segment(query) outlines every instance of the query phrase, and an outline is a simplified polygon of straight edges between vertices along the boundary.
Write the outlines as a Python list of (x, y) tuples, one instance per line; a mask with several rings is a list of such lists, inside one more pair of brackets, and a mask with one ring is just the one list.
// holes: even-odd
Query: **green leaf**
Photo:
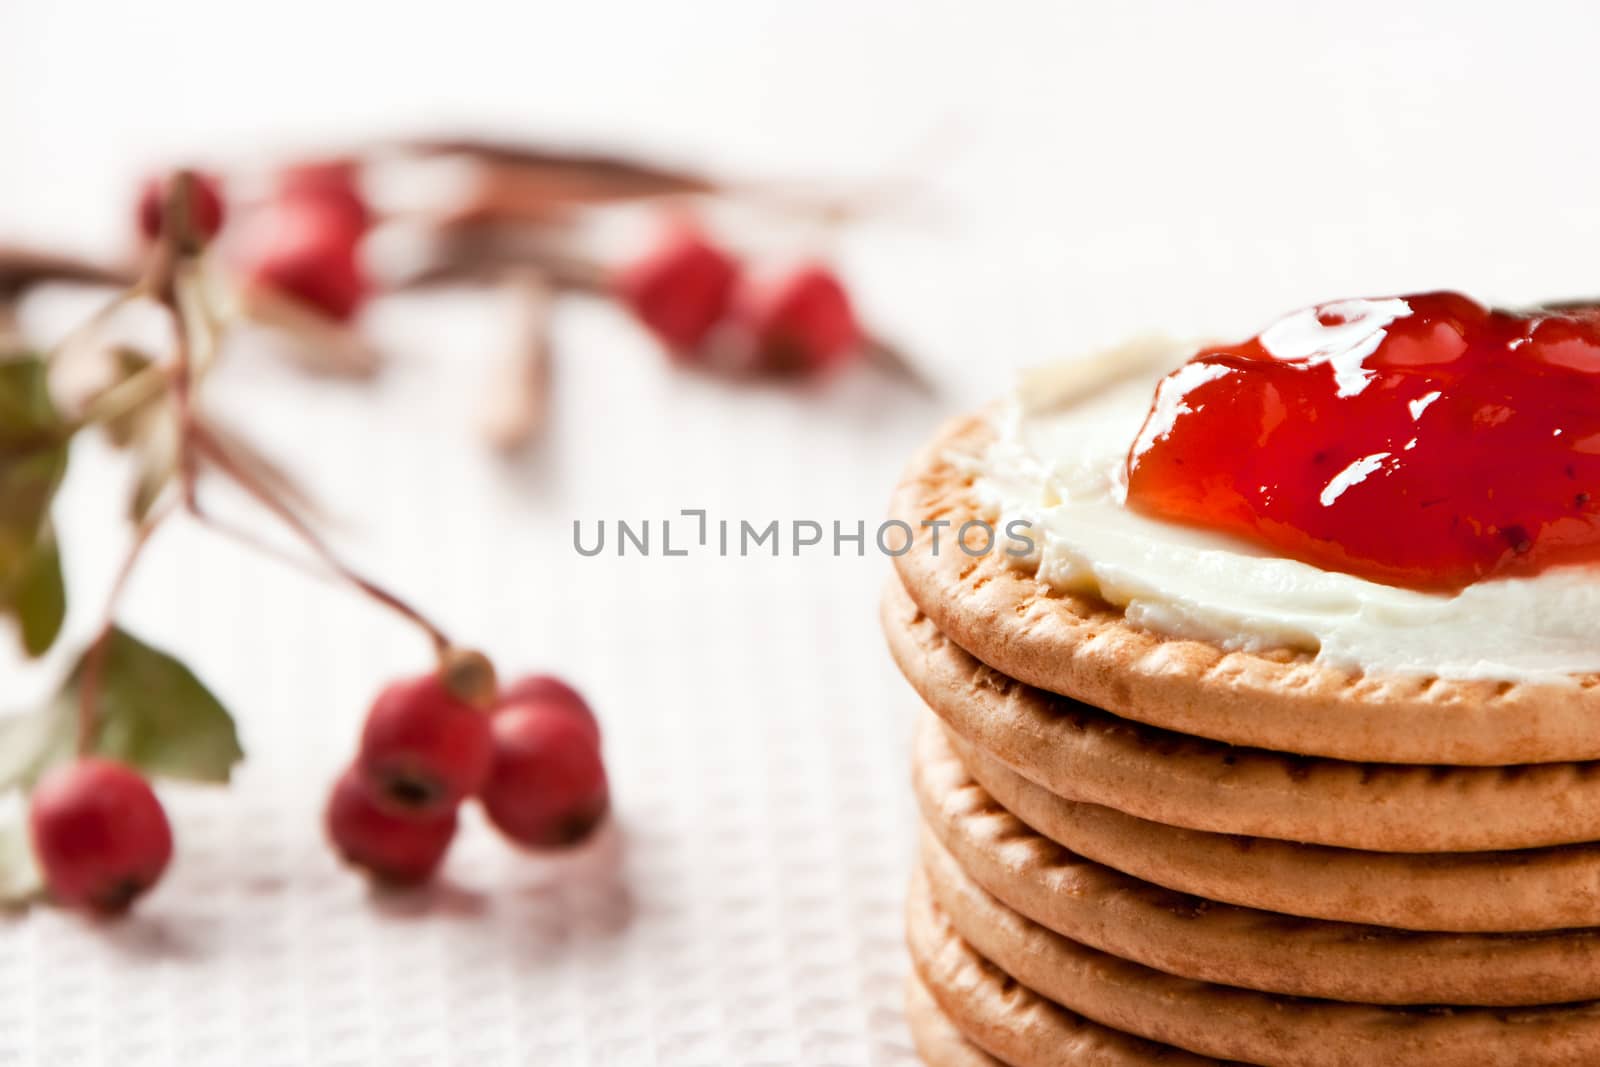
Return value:
[(41, 431), (59, 428), (62, 420), (56, 410), (48, 386), (48, 369), (45, 360), (33, 353), (22, 353), (0, 360), (0, 440), (18, 439)]
[(32, 550), (48, 517), (50, 506), (66, 469), (67, 447), (64, 441), (35, 443), (10, 447), (0, 440), (0, 577), (14, 581)]
[[(98, 723), (95, 753), (130, 764), (153, 776), (224, 784), (243, 755), (231, 715), (180, 661), (117, 628), (108, 637), (96, 703)], [(73, 757), (76, 745), (84, 663), (81, 659), (67, 683), (47, 705), (33, 712), (0, 718), (0, 790), (16, 787), (30, 788), (46, 770)]]
[(21, 625), (24, 647), (31, 656), (47, 651), (58, 633), (65, 608), (65, 594), (55, 536), (49, 520), (51, 505), (67, 466), (70, 435), (49, 395), (46, 364), (35, 356), (26, 356), (0, 361), (0, 613), (14, 616)]
[[(155, 776), (226, 784), (234, 765), (244, 756), (231, 715), (189, 669), (169, 654), (144, 643), (118, 627), (109, 635), (98, 696), (98, 753), (131, 764)], [(82, 669), (81, 663), (65, 691), (76, 706)]]
[(10, 593), (10, 608), (18, 620), (24, 649), (29, 656), (38, 657), (48, 651), (59, 634), (66, 615), (66, 592), (58, 545), (52, 525), (47, 521)]

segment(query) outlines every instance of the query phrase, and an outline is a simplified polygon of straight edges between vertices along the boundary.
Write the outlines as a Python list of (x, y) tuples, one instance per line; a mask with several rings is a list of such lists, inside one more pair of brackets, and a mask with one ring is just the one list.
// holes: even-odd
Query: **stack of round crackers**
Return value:
[(935, 1067), (1235, 1063), (1307, 1067), (1600, 1064), (1600, 761), (1600, 679), (1580, 676), (1567, 685), (1458, 680), (1335, 669), (1301, 652), (1240, 652), (1141, 631), (1101, 601), (1056, 592), (998, 552), (973, 556), (951, 544), (963, 522), (987, 519), (971, 474), (991, 431), (974, 417), (947, 426), (897, 491), (891, 513), (916, 533), (883, 600), (883, 624), (894, 658), (926, 707), (915, 741), (914, 782), (923, 820), (921, 862), (909, 895), (908, 933), (914, 971), (908, 1009), (920, 1053)]

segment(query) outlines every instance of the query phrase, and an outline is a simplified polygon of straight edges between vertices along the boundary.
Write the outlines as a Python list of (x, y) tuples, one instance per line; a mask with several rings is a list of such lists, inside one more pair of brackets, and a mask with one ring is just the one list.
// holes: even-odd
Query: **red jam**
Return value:
[(1128, 504), (1145, 514), (1239, 535), (1279, 555), (1389, 584), (1427, 590), (1453, 590), (1488, 577), (1532, 574), (1553, 565), (1600, 560), (1600, 305), (1516, 313), (1488, 309), (1457, 293), (1439, 292), (1396, 298), (1340, 301), (1292, 314), (1245, 343), (1207, 349), (1163, 381), (1127, 463)]

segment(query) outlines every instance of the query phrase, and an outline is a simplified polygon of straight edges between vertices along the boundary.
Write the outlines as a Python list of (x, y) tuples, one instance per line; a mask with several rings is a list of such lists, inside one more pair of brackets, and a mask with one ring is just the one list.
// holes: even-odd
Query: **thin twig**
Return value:
[(709, 177), (686, 170), (604, 153), (561, 149), (474, 138), (421, 138), (396, 142), (384, 147), (418, 155), (467, 155), (485, 164), (545, 185), (550, 193), (563, 199), (602, 200), (713, 193), (720, 184)]
[[(88, 413), (93, 418), (115, 417), (156, 394), (155, 385), (165, 384), (172, 397), (178, 429), (178, 495), (159, 502), (141, 521), (113, 583), (99, 630), (86, 653), (79, 682), (78, 753), (87, 755), (96, 744), (99, 722), (98, 705), (109, 644), (119, 604), (140, 557), (155, 532), (180, 505), (200, 523), (300, 569), (316, 572), (314, 567), (203, 511), (197, 489), (200, 459), (206, 459), (288, 527), (333, 574), (424, 629), (444, 663), (452, 647), (442, 631), (411, 606), (344, 564), (293, 507), (262, 481), (262, 471), (239, 458), (197, 417), (191, 391), (198, 375), (211, 367), (217, 342), (198, 283), (203, 240), (193, 220), (194, 176), (182, 171), (173, 180), (164, 211), (162, 231), (145, 274), (133, 287), (104, 307), (57, 348), (57, 354), (102, 325), (119, 310), (137, 299), (150, 298), (164, 309), (174, 327), (174, 351), (170, 365), (150, 366), (102, 395)], [(194, 348), (198, 339), (206, 359), (196, 361)]]
[(132, 272), (123, 267), (106, 265), (47, 252), (12, 246), (0, 246), (0, 294), (9, 298), (34, 285), (53, 282), (127, 287), (135, 280)]
[(24, 338), (18, 317), (15, 302), (0, 294), (0, 350), (0, 357), (7, 355), (14, 349), (23, 348)]
[(208, 277), (203, 264), (196, 259), (181, 264), (175, 280), (174, 297), (180, 312), (191, 334), (191, 389), (206, 378), (215, 367), (221, 348), (222, 324), (213, 309), (212, 302), (207, 293)]
[(109, 593), (100, 628), (85, 655), (80, 681), (77, 750), (80, 756), (89, 754), (93, 750), (99, 721), (98, 706), (99, 693), (109, 641), (115, 622), (116, 610), (137, 563), (153, 535), (174, 509), (174, 502), (168, 501), (154, 509), (137, 528)]
[(262, 480), (259, 474), (216, 439), (194, 409), (191, 397), (194, 367), (190, 327), (195, 309), (185, 305), (183, 279), (190, 278), (203, 248), (203, 236), (193, 222), (194, 175), (186, 171), (175, 176), (163, 218), (163, 232), (145, 284), (172, 317), (177, 335), (171, 378), (171, 387), (180, 440), (178, 463), (181, 494), (186, 511), (203, 517), (197, 494), (199, 459), (205, 458), (278, 519), (342, 579), (423, 629), (441, 656), (452, 646), (443, 632), (412, 606), (348, 566), (332, 552), (313, 527)]
[[(189, 408), (189, 338), (176, 290), (176, 276), (181, 265), (197, 256), (203, 242), (192, 223), (193, 174), (181, 171), (173, 182), (164, 210), (162, 231), (146, 274), (132, 289), (100, 310), (87, 324), (97, 328), (119, 309), (141, 296), (150, 296), (167, 309), (173, 319), (176, 348), (171, 385), (181, 433), (191, 414)], [(98, 722), (96, 713), (105, 656), (118, 602), (149, 539), (174, 509), (168, 502), (153, 509), (140, 524), (113, 585), (101, 627), (86, 656), (80, 690), (78, 751), (86, 755), (94, 746)], [(184, 503), (194, 507), (193, 462), (180, 448), (179, 463)], [(74, 337), (84, 336), (75, 330)]]
[(345, 564), (302, 517), (263, 487), (220, 446), (203, 423), (197, 420), (190, 425), (187, 441), (198, 455), (204, 457), (277, 518), (341, 578), (371, 598), (406, 618), (423, 630), (441, 655), (452, 645), (441, 629), (408, 603)]
[(275, 545), (246, 528), (220, 518), (211, 512), (203, 508), (189, 513), (198, 524), (256, 553), (320, 581), (333, 583), (341, 580), (339, 575), (331, 571)]
[(180, 491), (186, 510), (197, 510), (197, 468), (192, 450), (185, 447), (194, 421), (191, 394), (193, 371), (191, 330), (180, 291), (180, 279), (186, 266), (196, 261), (203, 250), (204, 238), (195, 224), (193, 214), (196, 179), (191, 171), (179, 171), (171, 181), (163, 210), (161, 232), (145, 275), (133, 292), (142, 289), (166, 311), (173, 326), (174, 350), (170, 374), (170, 388), (180, 441), (177, 462)]
[(207, 422), (207, 431), (215, 445), (226, 452), (238, 468), (246, 472), (261, 489), (274, 495), (311, 522), (324, 523), (327, 518), (326, 509), (287, 470), (259, 450), (245, 438), (212, 422)]
[(864, 353), (868, 361), (907, 382), (919, 392), (929, 396), (937, 395), (937, 385), (917, 363), (913, 361), (903, 349), (880, 337), (872, 336), (864, 342)]
[(731, 182), (689, 169), (621, 155), (470, 138), (425, 138), (380, 145), (378, 151), (425, 156), (467, 156), (484, 169), (478, 191), (458, 217), (478, 221), (556, 221), (566, 209), (631, 201), (723, 195), (784, 213), (801, 213), (842, 222), (896, 201), (899, 186), (853, 192), (843, 187), (825, 193), (812, 184), (747, 181)]

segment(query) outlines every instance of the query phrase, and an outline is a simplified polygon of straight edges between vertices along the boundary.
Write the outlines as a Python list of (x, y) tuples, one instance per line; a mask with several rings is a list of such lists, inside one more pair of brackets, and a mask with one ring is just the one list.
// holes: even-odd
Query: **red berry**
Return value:
[(398, 885), (414, 885), (429, 879), (445, 856), (457, 828), (457, 810), (453, 805), (421, 817), (392, 814), (375, 803), (356, 767), (348, 768), (335, 783), (324, 815), (329, 839), (346, 862), (362, 868), (381, 881)]
[(573, 845), (587, 836), (603, 819), (610, 805), (607, 779), (593, 728), (569, 709), (547, 702), (504, 707), (493, 716), (494, 752), (493, 771), (481, 795), (487, 814), (494, 825), (515, 842), (535, 849)]
[(834, 273), (821, 265), (810, 265), (794, 271), (771, 284), (747, 289), (740, 297), (740, 318), (751, 334), (755, 347), (754, 368), (777, 374), (804, 374), (824, 372), (840, 365), (859, 350), (863, 336), (847, 292)]
[(277, 177), (277, 195), (284, 201), (313, 203), (338, 216), (349, 229), (356, 233), (364, 233), (371, 221), (371, 213), (360, 187), (360, 175), (357, 165), (350, 161), (335, 160), (300, 164), (281, 171)]
[(384, 807), (399, 814), (434, 814), (454, 807), (481, 788), (490, 773), (494, 747), (489, 714), (452, 693), (436, 673), (392, 683), (381, 693), (371, 708), (363, 731), (357, 764), (370, 788), (373, 798)]
[(613, 281), (615, 294), (678, 360), (694, 360), (715, 325), (723, 319), (729, 309), (741, 269), (734, 259), (693, 228), (683, 227), (670, 232), (648, 254), (621, 269)]
[(170, 826), (161, 803), (147, 781), (127, 765), (100, 758), (85, 758), (58, 768), (46, 776), (33, 791), (30, 808), (30, 826), (34, 850), (50, 892), (60, 903), (112, 915), (126, 910), (136, 898), (158, 881), (172, 856), (173, 842)]
[(355, 314), (370, 292), (360, 258), (361, 233), (352, 227), (342, 209), (314, 200), (289, 200), (274, 205), (251, 226), (252, 245), (245, 254), (244, 272), (250, 284), (292, 297), (339, 321), (347, 321)]
[(529, 675), (518, 680), (502, 691), (500, 698), (500, 707), (505, 708), (523, 704), (543, 704), (565, 709), (590, 726), (593, 733), (593, 743), (598, 747), (601, 739), (599, 724), (592, 710), (578, 691), (564, 681), (552, 675)]
[[(214, 237), (222, 228), (226, 215), (220, 180), (213, 175), (195, 174), (192, 207), (195, 216), (193, 221), (200, 234), (208, 240)], [(171, 189), (172, 174), (149, 178), (141, 188), (137, 211), (139, 231), (146, 240), (154, 240), (160, 235), (166, 201)]]

